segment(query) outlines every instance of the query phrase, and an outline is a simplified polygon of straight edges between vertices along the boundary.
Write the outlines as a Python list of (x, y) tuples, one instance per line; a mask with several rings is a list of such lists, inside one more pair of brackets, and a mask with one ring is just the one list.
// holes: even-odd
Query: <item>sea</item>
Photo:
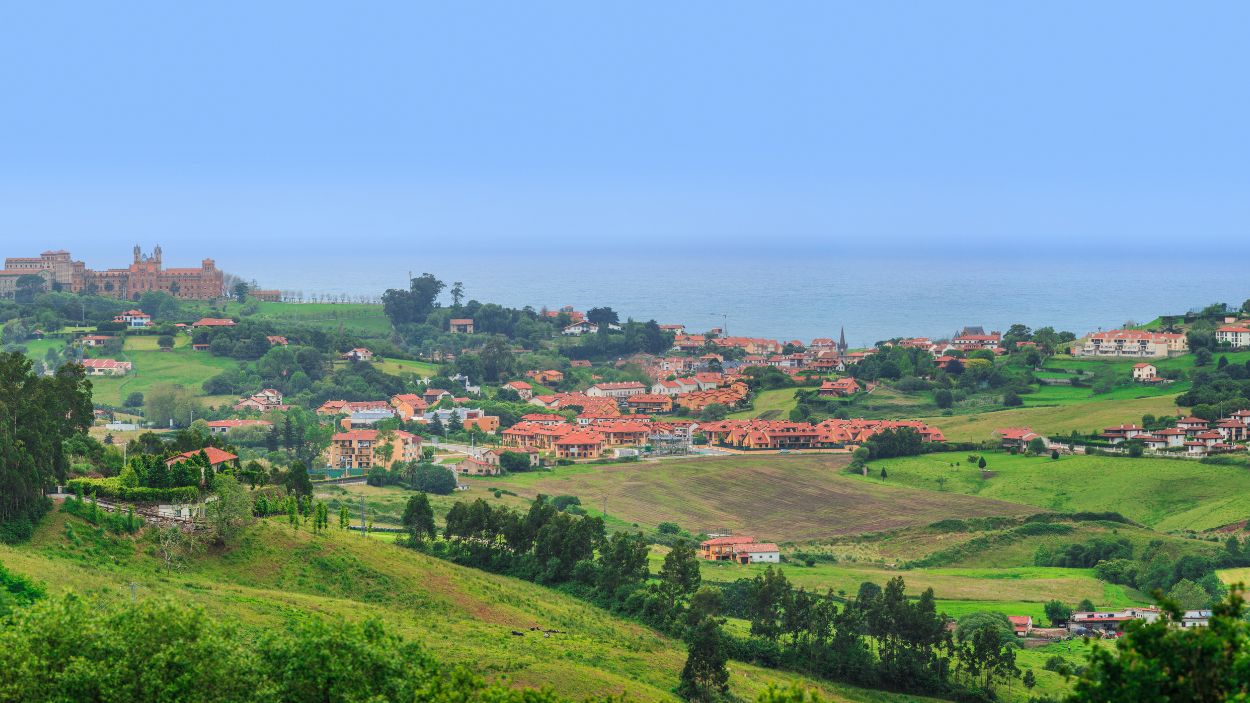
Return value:
[(1014, 323), (1085, 333), (1149, 321), (1162, 314), (1179, 314), (1220, 301), (1239, 306), (1250, 297), (1250, 269), (1242, 258), (1213, 256), (1208, 260), (1171, 260), (1166, 255), (1150, 258), (1010, 256), (957, 257), (754, 255), (635, 253), (588, 256), (553, 253), (500, 256), (483, 252), (463, 255), (323, 256), (294, 253), (278, 261), (235, 262), (226, 269), (266, 288), (279, 288), (306, 300), (377, 299), (386, 288), (405, 287), (409, 276), (430, 272), (447, 283), (462, 282), (468, 298), (511, 306), (556, 309), (568, 305), (580, 310), (607, 305), (626, 318), (686, 325), (693, 332), (721, 326), (731, 335), (805, 341), (820, 337), (837, 337), (842, 329), (852, 347), (900, 336), (947, 337), (970, 325), (1002, 331)]

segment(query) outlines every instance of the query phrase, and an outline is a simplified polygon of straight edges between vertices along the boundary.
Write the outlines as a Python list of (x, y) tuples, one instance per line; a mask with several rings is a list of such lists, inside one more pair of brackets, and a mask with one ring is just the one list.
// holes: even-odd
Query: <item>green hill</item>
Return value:
[[(203, 606), (209, 613), (237, 620), (252, 628), (274, 628), (312, 614), (353, 619), (375, 616), (401, 635), (419, 641), (446, 665), (462, 664), (490, 678), (504, 677), (516, 685), (551, 688), (574, 699), (597, 694), (624, 694), (635, 700), (670, 700), (685, 656), (683, 644), (556, 591), (517, 580), (464, 568), (375, 540), (335, 530), (321, 536), (264, 521), (249, 529), (239, 546), (227, 551), (212, 551), (191, 561), (182, 573), (163, 570), (150, 537), (112, 537), (77, 519), (56, 511), (45, 519), (32, 542), (16, 547), (0, 546), (0, 561), (8, 570), (38, 579), (52, 591), (96, 592), (107, 598), (126, 599), (133, 588), (137, 598), (160, 596)], [(794, 676), (731, 662), (731, 681), (736, 695), (750, 699), (769, 684), (799, 680)], [(835, 701), (900, 701), (917, 699), (828, 684), (815, 687)], [(528, 629), (534, 626), (561, 631), (546, 638)]]
[(876, 461), (871, 476), (882, 466), (887, 467), (890, 484), (927, 489), (938, 494), (956, 493), (1031, 505), (1054, 511), (1114, 511), (1159, 531), (1180, 530), (1209, 530), (1246, 519), (1250, 514), (1250, 476), (1245, 467), (1211, 465), (1188, 460), (1097, 456), (1063, 456), (1059, 460), (995, 453), (985, 455), (993, 476), (984, 479), (980, 471), (966, 461), (967, 454), (955, 452)]

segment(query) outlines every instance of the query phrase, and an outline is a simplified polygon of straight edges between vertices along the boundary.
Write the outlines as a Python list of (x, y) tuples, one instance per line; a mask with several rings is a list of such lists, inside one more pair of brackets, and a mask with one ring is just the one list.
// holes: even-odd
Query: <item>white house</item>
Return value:
[(592, 397), (600, 397), (625, 398), (646, 393), (648, 389), (643, 383), (631, 381), (624, 382), (602, 382), (591, 386), (585, 391), (585, 395)]
[(126, 324), (128, 328), (135, 329), (140, 329), (149, 327), (152, 323), (152, 319), (150, 315), (139, 310), (129, 310), (114, 318), (114, 322)]
[(562, 329), (562, 334), (568, 336), (579, 336), (585, 334), (593, 334), (598, 332), (598, 326), (586, 321), (582, 321), (571, 324)]
[(1222, 343), (1227, 343), (1236, 348), (1243, 348), (1250, 347), (1250, 328), (1243, 325), (1228, 325), (1216, 329), (1216, 340)]
[(1133, 379), (1139, 381), (1151, 381), (1157, 378), (1157, 369), (1152, 363), (1137, 363), (1133, 368)]
[(780, 563), (780, 552), (778, 546), (773, 543), (751, 543), (734, 546), (734, 553), (740, 563)]

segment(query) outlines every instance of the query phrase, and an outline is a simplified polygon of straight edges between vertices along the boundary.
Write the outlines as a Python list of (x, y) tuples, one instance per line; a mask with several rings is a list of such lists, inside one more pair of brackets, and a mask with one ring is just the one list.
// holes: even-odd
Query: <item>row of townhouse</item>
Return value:
[(831, 418), (816, 424), (800, 422), (765, 420), (730, 420), (702, 423), (697, 427), (711, 443), (740, 449), (759, 450), (788, 450), (837, 447), (862, 444), (876, 434), (892, 429), (910, 428), (916, 431), (924, 442), (944, 442), (945, 438), (940, 429), (918, 421), (900, 421), (855, 419), (843, 420)]
[(1175, 427), (1152, 431), (1134, 424), (1125, 424), (1105, 428), (1099, 437), (1113, 444), (1119, 444), (1131, 440), (1142, 443), (1149, 450), (1160, 451), (1185, 448), (1187, 454), (1198, 455), (1221, 452), (1244, 451), (1246, 447), (1235, 442), (1243, 442), (1250, 438), (1250, 410), (1241, 410), (1213, 422), (1197, 417), (1186, 417), (1178, 419)]
[(613, 448), (642, 446), (648, 444), (654, 436), (675, 436), (689, 438), (693, 423), (677, 423), (655, 422), (645, 417), (578, 418), (577, 423), (570, 423), (563, 416), (555, 415), (532, 414), (500, 433), (505, 447), (549, 453), (558, 458), (578, 459), (600, 457)]
[(1113, 330), (1092, 334), (1072, 346), (1071, 351), (1074, 356), (1097, 357), (1160, 358), (1183, 354), (1189, 350), (1187, 338), (1185, 334), (1131, 330)]

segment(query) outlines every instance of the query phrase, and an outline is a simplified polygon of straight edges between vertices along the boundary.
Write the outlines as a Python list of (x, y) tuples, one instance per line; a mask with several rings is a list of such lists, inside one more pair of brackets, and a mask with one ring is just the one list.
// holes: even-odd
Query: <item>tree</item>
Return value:
[(1044, 604), (1044, 611), (1047, 618), (1053, 627), (1058, 627), (1066, 623), (1071, 616), (1072, 610), (1070, 607), (1058, 600), (1051, 600)]
[(596, 307), (589, 310), (586, 315), (587, 321), (605, 331), (609, 324), (616, 324), (620, 321), (617, 313), (609, 307)]
[(195, 417), (204, 415), (204, 411), (201, 403), (188, 388), (177, 384), (160, 384), (153, 387), (146, 393), (144, 415), (148, 421), (159, 427), (167, 427), (171, 425), (181, 427), (189, 426)]
[(980, 457), (977, 463), (979, 469), (986, 469), (987, 463), (984, 457)]
[(401, 524), (408, 530), (410, 538), (416, 543), (428, 538), (432, 539), (436, 533), (433, 511), (426, 493), (421, 492), (409, 498), (402, 517)]
[(239, 281), (234, 284), (231, 290), (232, 295), (238, 303), (243, 304), (246, 300), (250, 291), (250, 287), (245, 281)]
[(888, 478), (888, 474), (886, 468), (887, 467), (882, 466), (880, 473), (880, 477), (883, 481), (887, 479)]
[(252, 520), (252, 502), (243, 486), (232, 475), (221, 473), (214, 478), (212, 488), (217, 500), (205, 501), (205, 520), (214, 541), (218, 544), (227, 544), (234, 541), (241, 533), (243, 529)]
[(1059, 460), (1060, 456), (1058, 449), (1052, 449), (1049, 457), (1053, 460)]
[(450, 469), (440, 466), (422, 463), (418, 465), (414, 472), (412, 488), (418, 491), (439, 495), (451, 495), (455, 490), (457, 483), (454, 473)]
[(453, 307), (459, 308), (460, 307), (464, 297), (464, 287), (462, 282), (456, 280), (453, 284), (450, 290), (450, 294), (452, 298)]
[(950, 390), (946, 389), (938, 389), (934, 394), (934, 401), (938, 408), (943, 409), (950, 409), (953, 405), (953, 396)]
[(1194, 367), (1204, 367), (1210, 364), (1213, 357), (1212, 353), (1209, 349), (1201, 348), (1194, 353)]
[(1189, 579), (1181, 579), (1173, 585), (1167, 594), (1167, 598), (1175, 603), (1182, 609), (1191, 610), (1205, 608), (1211, 599), (1210, 594), (1197, 583)]
[(694, 545), (686, 540), (679, 540), (665, 556), (659, 574), (660, 580), (673, 595), (680, 597), (687, 597), (698, 591), (701, 584), (700, 564)]
[(129, 408), (136, 408), (144, 406), (144, 395), (140, 392), (136, 391), (128, 394), (123, 402), (123, 406)]
[(322, 502), (318, 501), (315, 506), (314, 511), (314, 532), (318, 534), (323, 531), (328, 527), (328, 510), (326, 505)]
[(19, 276), (15, 284), (14, 301), (20, 304), (27, 304), (32, 303), (37, 295), (45, 291), (46, 283), (41, 276), (33, 274), (24, 274)]
[(1036, 677), (1032, 669), (1029, 669), (1024, 672), (1022, 679), (1022, 683), (1028, 690), (1032, 690), (1037, 685)]
[(1009, 390), (1004, 393), (1002, 400), (1003, 407), (1017, 407), (1023, 405), (1023, 401), (1014, 390)]
[(157, 341), (159, 349), (168, 350), (174, 348), (175, 342), (173, 336), (169, 335), (160, 335)]
[(648, 575), (647, 561), (648, 545), (640, 533), (616, 532), (600, 548), (598, 589), (603, 594), (614, 598), (622, 588), (630, 588), (645, 581)]
[(1035, 437), (1028, 442), (1028, 451), (1035, 455), (1040, 455), (1046, 452), (1046, 441), (1039, 437)]
[(1085, 598), (1079, 603), (1077, 607), (1077, 611), (1082, 612), (1092, 612), (1096, 610), (1095, 604), (1089, 599)]
[(284, 477), (284, 485), (294, 496), (310, 496), (313, 491), (312, 483), (306, 466), (303, 462), (297, 461), (291, 464)]
[(340, 506), (339, 515), (339, 527), (344, 530), (347, 529), (350, 522), (350, 515), (348, 507), (345, 504)]
[(705, 702), (719, 700), (728, 693), (728, 675), (727, 664), (728, 658), (719, 621), (709, 616), (691, 627), (686, 637), (688, 656), (680, 676), (677, 693), (687, 700)]
[(533, 467), (529, 455), (523, 452), (505, 451), (500, 456), (500, 468), (509, 472), (523, 472), (532, 470)]

